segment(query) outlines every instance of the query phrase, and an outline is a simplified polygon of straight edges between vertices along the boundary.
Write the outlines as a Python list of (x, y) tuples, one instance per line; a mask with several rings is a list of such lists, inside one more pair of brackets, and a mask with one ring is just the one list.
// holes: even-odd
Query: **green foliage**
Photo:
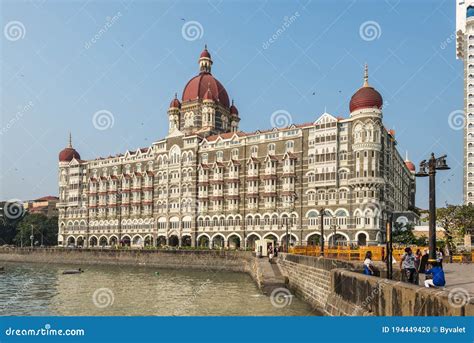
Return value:
[(414, 227), (412, 224), (408, 224), (405, 226), (403, 226), (399, 223), (395, 223), (393, 227), (392, 235), (393, 243), (397, 244), (406, 245), (415, 245), (422, 246), (427, 243), (427, 239), (424, 237), (417, 238), (413, 232)]
[(34, 238), (33, 240), (35, 247), (42, 244), (45, 246), (52, 246), (57, 245), (58, 223), (58, 217), (53, 217), (49, 218), (42, 214), (27, 214), (18, 224), (16, 228), (16, 235), (11, 242), (17, 245), (30, 246), (31, 244), (30, 236), (33, 234)]
[(462, 244), (464, 235), (466, 234), (467, 229), (474, 228), (474, 206), (464, 205), (459, 206), (446, 204), (446, 207), (437, 209), (437, 223), (445, 229), (445, 245), (447, 245), (451, 251), (455, 251), (458, 244)]

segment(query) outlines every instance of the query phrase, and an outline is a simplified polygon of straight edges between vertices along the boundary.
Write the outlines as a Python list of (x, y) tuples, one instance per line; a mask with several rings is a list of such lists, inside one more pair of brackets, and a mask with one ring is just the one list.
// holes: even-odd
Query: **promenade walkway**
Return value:
[(271, 263), (266, 257), (258, 259), (259, 268), (262, 273), (263, 281), (262, 290), (264, 294), (270, 295), (274, 289), (279, 288), (286, 287), (284, 278), (281, 273), (278, 266), (275, 262)]

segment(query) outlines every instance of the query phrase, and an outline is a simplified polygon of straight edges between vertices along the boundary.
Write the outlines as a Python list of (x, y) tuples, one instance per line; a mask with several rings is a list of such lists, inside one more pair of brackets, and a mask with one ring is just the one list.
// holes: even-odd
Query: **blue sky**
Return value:
[[(452, 170), (438, 174), (438, 204), (462, 202), (462, 130), (451, 129), (448, 119), (450, 113), (463, 109), (463, 87), (462, 62), (455, 59), (455, 1), (374, 1), (106, 1), (14, 1), (8, 0), (1, 3), (1, 48), (0, 199), (29, 199), (49, 194), (57, 194), (57, 154), (66, 146), (68, 133), (72, 131), (74, 146), (85, 160), (147, 146), (167, 133), (167, 107), (175, 92), (181, 93), (187, 81), (198, 72), (197, 58), (206, 42), (214, 60), (213, 74), (223, 83), (239, 109), (242, 130), (249, 131), (271, 127), (270, 116), (277, 110), (287, 110), (295, 123), (314, 121), (324, 110), (337, 116), (348, 117), (349, 98), (362, 84), (364, 62), (369, 64), (369, 81), (384, 97), (384, 123), (394, 130), (403, 156), (406, 149), (416, 165), (433, 151), (437, 154), (447, 153)], [(94, 112), (106, 110), (113, 114), (113, 126), (105, 130), (97, 130), (92, 123)], [(417, 181), (417, 205), (426, 208), (428, 202), (427, 179)], [(197, 35), (183, 33), (183, 25), (197, 26)], [(14, 21), (20, 22), (15, 36)]]

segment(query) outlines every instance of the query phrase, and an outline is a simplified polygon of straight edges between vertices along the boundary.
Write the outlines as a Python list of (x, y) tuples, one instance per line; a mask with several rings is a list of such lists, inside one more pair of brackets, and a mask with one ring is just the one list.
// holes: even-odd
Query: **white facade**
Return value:
[(456, 46), (457, 44), (456, 57), (464, 60), (464, 111), (465, 116), (464, 135), (464, 149), (463, 154), (464, 166), (463, 189), (463, 198), (465, 204), (474, 204), (474, 16), (468, 16), (468, 8), (472, 5), (472, 1), (457, 1), (456, 16)]

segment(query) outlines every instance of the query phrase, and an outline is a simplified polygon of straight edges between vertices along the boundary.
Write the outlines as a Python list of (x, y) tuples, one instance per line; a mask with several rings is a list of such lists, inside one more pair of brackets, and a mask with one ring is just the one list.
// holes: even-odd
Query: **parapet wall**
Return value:
[(83, 265), (99, 264), (104, 265), (110, 264), (117, 265), (131, 265), (150, 266), (162, 268), (187, 268), (209, 270), (225, 270), (239, 272), (249, 272), (252, 276), (258, 274), (254, 263), (254, 259), (251, 252), (241, 251), (224, 251), (211, 250), (207, 251), (187, 250), (138, 250), (90, 249), (46, 248), (0, 248), (0, 261), (24, 262), (59, 263)]
[(283, 273), (288, 279), (288, 287), (315, 308), (327, 315), (340, 316), (345, 315), (408, 316), (474, 316), (474, 303), (459, 304), (449, 299), (449, 291), (437, 289), (430, 289), (405, 283), (362, 274), (362, 264), (358, 262), (348, 262), (325, 258), (282, 254), (279, 263)]

